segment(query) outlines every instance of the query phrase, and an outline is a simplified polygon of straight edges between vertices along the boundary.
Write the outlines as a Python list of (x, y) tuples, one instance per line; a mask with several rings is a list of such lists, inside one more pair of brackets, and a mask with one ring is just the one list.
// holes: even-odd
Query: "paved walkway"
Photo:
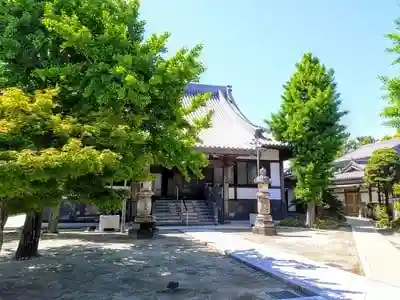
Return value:
[(348, 217), (348, 222), (352, 227), (355, 242), (356, 242), (357, 249), (364, 271), (366, 277), (385, 282), (398, 286), (400, 286), (400, 250), (395, 247), (386, 237), (377, 232), (369, 220), (360, 218)]
[[(314, 293), (327, 299), (347, 299), (358, 300), (397, 299), (400, 294), (400, 287), (374, 280), (318, 263), (297, 255), (286, 253), (279, 249), (264, 245), (257, 244), (238, 237), (234, 237), (212, 229), (207, 230), (193, 229), (188, 228), (183, 231), (193, 238), (210, 244), (221, 252), (229, 255), (236, 259), (281, 279), (290, 284), (302, 287), (304, 289)], [(322, 250), (329, 251), (329, 249), (323, 249)]]

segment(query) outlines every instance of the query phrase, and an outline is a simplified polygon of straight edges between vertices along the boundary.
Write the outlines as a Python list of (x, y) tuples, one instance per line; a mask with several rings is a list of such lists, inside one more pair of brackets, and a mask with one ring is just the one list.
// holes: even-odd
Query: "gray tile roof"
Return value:
[(332, 180), (335, 181), (356, 180), (354, 179), (363, 179), (364, 173), (364, 171), (355, 171), (351, 172), (348, 172), (335, 174)]
[[(207, 92), (211, 93), (211, 97), (204, 107), (203, 106), (187, 117), (193, 120), (205, 115), (210, 110), (214, 111), (211, 123), (211, 127), (202, 131), (199, 136), (201, 142), (198, 146), (204, 148), (215, 148), (235, 150), (248, 150), (255, 149), (254, 142), (254, 135), (256, 130), (260, 128), (247, 119), (239, 109), (231, 94), (231, 86), (217, 86), (198, 84), (189, 84), (186, 89), (186, 92), (182, 100), (184, 105), (189, 105), (193, 97), (199, 93), (203, 93)], [(283, 143), (272, 139), (262, 141), (266, 146), (275, 147), (281, 147), (286, 145)]]
[(341, 157), (336, 160), (335, 159), (335, 163), (339, 163), (353, 160), (359, 162), (365, 161), (366, 160), (371, 156), (373, 151), (377, 149), (386, 148), (393, 148), (397, 150), (398, 152), (400, 149), (400, 139), (394, 139), (390, 140), (382, 141), (376, 143), (365, 145), (349, 153), (348, 153)]

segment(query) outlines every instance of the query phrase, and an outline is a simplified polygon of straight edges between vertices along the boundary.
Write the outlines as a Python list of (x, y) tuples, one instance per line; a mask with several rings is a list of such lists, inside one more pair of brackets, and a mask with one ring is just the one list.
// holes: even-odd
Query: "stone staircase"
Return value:
[(210, 225), (214, 224), (214, 217), (212, 212), (212, 208), (203, 200), (185, 200), (186, 205), (187, 209), (187, 215), (184, 207), (181, 208), (182, 204), (181, 200), (176, 200), (162, 199), (160, 200), (155, 200), (153, 208), (157, 226), (169, 225), (170, 226), (182, 225), (186, 225), (186, 221), (190, 225)]

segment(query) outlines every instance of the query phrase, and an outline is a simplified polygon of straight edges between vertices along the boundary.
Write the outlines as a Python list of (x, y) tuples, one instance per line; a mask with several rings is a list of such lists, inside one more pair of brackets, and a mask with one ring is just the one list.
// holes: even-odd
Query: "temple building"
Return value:
[[(190, 103), (192, 97), (200, 93), (210, 93), (211, 97), (204, 107), (200, 108), (190, 117), (195, 118), (212, 108), (213, 112), (210, 128), (204, 130), (199, 134), (200, 142), (196, 148), (208, 155), (210, 163), (208, 167), (204, 169), (204, 178), (185, 182), (177, 170), (171, 170), (158, 166), (152, 166), (151, 171), (154, 177), (153, 186), (153, 206), (152, 210), (158, 225), (169, 224), (199, 224), (222, 223), (232, 220), (249, 220), (249, 214), (257, 212), (256, 187), (254, 180), (258, 174), (258, 169), (264, 166), (271, 181), (269, 190), (271, 203), (271, 213), (274, 219), (280, 219), (286, 216), (287, 210), (287, 205), (284, 198), (283, 161), (290, 157), (290, 151), (284, 143), (274, 140), (265, 134), (261, 127), (254, 124), (242, 113), (232, 95), (232, 86), (220, 86), (197, 84), (189, 84), (182, 100), (184, 104)], [(82, 218), (84, 214), (88, 218), (95, 215), (92, 207), (85, 212), (84, 205), (78, 209)], [(135, 211), (128, 208), (127, 220), (131, 219)], [(75, 218), (78, 223), (80, 218)], [(65, 215), (66, 211), (61, 214)]]

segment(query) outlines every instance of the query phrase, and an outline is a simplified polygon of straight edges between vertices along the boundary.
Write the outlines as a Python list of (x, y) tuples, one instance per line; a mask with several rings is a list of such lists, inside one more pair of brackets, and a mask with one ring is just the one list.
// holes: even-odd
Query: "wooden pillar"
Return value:
[(225, 163), (224, 162), (223, 171), (223, 202), (222, 209), (223, 209), (222, 214), (223, 224), (225, 221), (225, 219), (229, 217), (229, 179), (228, 175), (229, 171), (229, 165)]

